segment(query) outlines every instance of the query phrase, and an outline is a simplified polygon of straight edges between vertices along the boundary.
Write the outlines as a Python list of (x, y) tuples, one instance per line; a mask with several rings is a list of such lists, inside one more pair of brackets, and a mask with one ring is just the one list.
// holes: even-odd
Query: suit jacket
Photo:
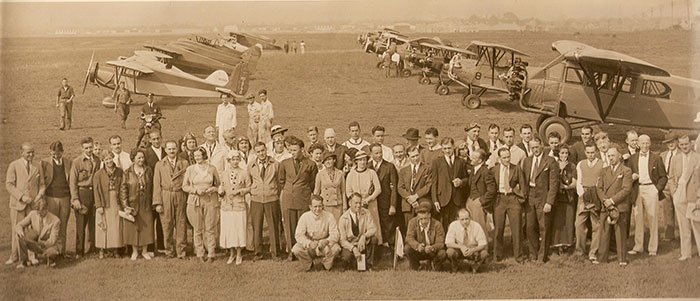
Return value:
[(428, 227), (428, 236), (430, 243), (426, 243), (425, 235), (420, 228), (419, 217), (414, 217), (409, 222), (407, 226), (407, 232), (405, 241), (407, 245), (416, 250), (420, 244), (424, 244), (426, 246), (432, 246), (439, 250), (444, 248), (445, 244), (445, 232), (441, 223), (432, 217)]
[[(398, 174), (394, 165), (387, 161), (382, 159), (382, 162), (379, 167), (379, 170), (375, 170), (379, 179), (381, 188), (381, 192), (377, 198), (377, 207), (383, 209), (388, 209), (392, 206), (396, 209), (398, 209), (400, 205), (398, 201), (397, 189), (398, 183)], [(370, 168), (374, 169), (374, 161), (368, 163)]]
[(577, 141), (577, 142), (573, 144), (570, 150), (570, 157), (569, 162), (574, 163), (572, 164), (577, 165), (581, 160), (585, 160), (586, 159), (585, 152), (585, 146), (582, 141)]
[[(525, 179), (525, 176), (522, 170), (519, 166), (514, 164), (509, 164), (509, 177), (507, 185), (522, 204), (524, 202), (526, 197), (528, 188), (528, 184)], [(497, 192), (493, 194), (493, 200), (495, 203), (495, 199), (499, 192), (500, 182), (500, 170), (501, 166), (500, 163), (493, 167), (489, 170), (491, 174), (494, 179), (495, 187), (495, 192)]]
[(531, 155), (531, 153), (529, 153), (525, 146), (524, 142), (521, 141), (521, 142), (517, 144), (518, 147), (526, 153), (526, 157), (532, 156)]
[[(629, 165), (630, 159), (632, 155), (627, 145), (626, 144), (624, 148), (621, 152), (622, 158), (623, 158), (623, 162), (627, 167), (631, 167)], [(636, 148), (635, 150), (635, 154), (637, 154), (639, 152), (639, 148)], [(627, 157), (626, 159), (624, 158)]]
[(442, 149), (432, 150), (428, 148), (423, 148), (420, 154), (421, 161), (429, 167), (430, 167), (433, 161), (437, 158), (444, 156)]
[[(475, 172), (470, 172), (471, 176), (469, 177), (469, 181), (470, 197), (478, 197), (482, 207), (487, 208), (493, 205), (491, 202), (495, 197), (497, 186), (494, 184), (496, 183), (485, 162), (484, 162), (480, 168)], [(470, 167), (470, 169), (474, 170), (474, 167)]]
[(40, 215), (38, 210), (32, 210), (25, 218), (18, 222), (17, 226), (21, 227), (23, 229), (30, 227), (39, 234), (37, 241), (44, 241), (47, 248), (55, 245), (59, 243), (58, 238), (60, 226), (60, 219), (51, 213), (48, 212), (45, 218), (45, 223), (42, 228), (42, 218)]
[[(334, 149), (335, 150), (331, 153), (336, 154), (337, 159), (336, 160), (335, 167), (342, 170), (345, 164), (345, 157), (344, 157), (346, 150), (347, 152), (347, 147), (337, 142)], [(329, 151), (328, 147), (325, 143), (324, 145), (325, 151)]]
[[(45, 186), (48, 187), (52, 184), (53, 178), (53, 158), (48, 158), (41, 161), (41, 166), (43, 173), (44, 178)], [(66, 178), (67, 183), (69, 181), (70, 177), (71, 161), (64, 158), (62, 159)]]
[(279, 164), (272, 157), (268, 156), (266, 159), (266, 166), (264, 176), (261, 172), (259, 164), (259, 160), (255, 160), (248, 165), (248, 172), (251, 179), (251, 201), (262, 203), (266, 203), (279, 201), (279, 191), (278, 186), (280, 183), (278, 176)]
[[(451, 201), (459, 207), (464, 207), (466, 200), (469, 186), (467, 164), (464, 160), (454, 155), (454, 163), (452, 167), (448, 165), (446, 158), (443, 156), (435, 159), (431, 167), (432, 180), (431, 195), (433, 203), (439, 202), (441, 206), (445, 206)], [(453, 187), (452, 180), (456, 178), (462, 179), (462, 184), (457, 188)]]
[(282, 187), (281, 199), (281, 203), (285, 204), (291, 209), (304, 210), (309, 208), (310, 198), (315, 186), (315, 179), (318, 172), (316, 164), (307, 158), (300, 158), (297, 171), (294, 166), (294, 158), (289, 158), (284, 160), (280, 163), (278, 172), (279, 186)]
[[(149, 146), (149, 147), (145, 148), (145, 165), (151, 168), (151, 170), (155, 170), (155, 166), (158, 161), (160, 161), (160, 160), (153, 149)], [(164, 149), (161, 145), (161, 150), (162, 158), (165, 158), (167, 155)]]
[(417, 202), (426, 201), (431, 201), (431, 197), (430, 193), (432, 184), (432, 180), (431, 169), (425, 164), (421, 163), (418, 168), (418, 171), (415, 178), (411, 182), (412, 174), (411, 165), (409, 164), (399, 171), (397, 192), (402, 197), (401, 208), (402, 212), (408, 212), (412, 211), (412, 207), (410, 203), (408, 203), (407, 198), (412, 195), (416, 194), (418, 198)]
[[(93, 189), (95, 205), (95, 208), (109, 208), (110, 204), (109, 187), (110, 189), (110, 178), (105, 168), (102, 168), (96, 172), (93, 178)], [(113, 189), (115, 189), (117, 193), (117, 200), (120, 200), (120, 190), (121, 184), (123, 180), (123, 171), (120, 169), (115, 167), (113, 174)], [(119, 201), (116, 203), (120, 203)]]
[[(700, 186), (700, 154), (692, 151), (689, 153), (688, 166), (689, 177), (686, 188), (686, 202), (696, 202), (700, 196), (699, 192)], [(671, 165), (669, 181), (670, 191), (672, 195), (675, 193), (678, 187), (678, 183), (682, 175), (684, 166), (683, 165), (683, 155), (680, 151), (671, 159)]]
[(620, 212), (628, 212), (631, 207), (630, 195), (632, 188), (632, 169), (619, 162), (619, 166), (614, 173), (611, 166), (605, 167), (601, 172), (597, 187), (598, 197), (602, 202), (610, 197)]
[[(667, 183), (667, 176), (664, 163), (661, 157), (653, 153), (649, 152), (648, 173), (652, 181), (658, 192), (659, 201), (665, 198), (663, 191)], [(639, 169), (639, 151), (630, 157), (627, 167), (630, 167), (633, 173), (640, 174)], [(639, 180), (634, 180), (630, 199), (634, 202), (637, 198), (639, 190)]]
[(27, 195), (31, 200), (32, 203), (37, 196), (43, 196), (45, 189), (45, 183), (43, 171), (39, 164), (34, 161), (30, 163), (30, 170), (27, 174), (26, 164), (24, 159), (20, 158), (10, 163), (6, 176), (6, 189), (10, 195), (9, 208), (16, 210), (24, 210), (29, 203), (25, 203), (21, 201), (22, 196)]
[[(559, 180), (560, 173), (558, 164), (555, 159), (543, 153), (539, 164), (539, 168), (535, 172), (535, 178), (531, 180), (530, 175), (533, 163), (534, 157), (530, 156), (523, 160), (523, 167), (522, 169), (525, 176), (526, 185), (528, 185), (527, 199), (529, 204), (539, 207), (544, 205), (545, 203), (553, 205), (559, 190), (560, 178)], [(535, 182), (535, 187), (529, 187), (529, 182)]]
[[(157, 114), (158, 116), (162, 116), (161, 108), (156, 104), (154, 103), (152, 108), (149, 106), (147, 102), (145, 103), (144, 103), (141, 109), (141, 113), (148, 115), (149, 114)], [(143, 119), (141, 122), (144, 123)]]
[(351, 210), (346, 210), (339, 219), (338, 224), (339, 236), (340, 234), (339, 244), (345, 249), (352, 250), (353, 247), (356, 246), (360, 236), (364, 235), (367, 242), (376, 234), (377, 228), (368, 209), (361, 208), (357, 215), (359, 232), (358, 230), (359, 236), (355, 236), (352, 231), (352, 223)]
[(184, 179), (184, 175), (189, 164), (187, 160), (180, 158), (176, 158), (175, 167), (173, 168), (166, 155), (163, 159), (156, 163), (153, 175), (153, 206), (162, 205), (165, 198), (169, 200), (177, 195), (184, 198), (185, 195), (182, 189), (182, 184)]
[(488, 159), (490, 156), (489, 146), (482, 138), (478, 138), (477, 141), (476, 141), (480, 148), (486, 152), (486, 155), (484, 159)]

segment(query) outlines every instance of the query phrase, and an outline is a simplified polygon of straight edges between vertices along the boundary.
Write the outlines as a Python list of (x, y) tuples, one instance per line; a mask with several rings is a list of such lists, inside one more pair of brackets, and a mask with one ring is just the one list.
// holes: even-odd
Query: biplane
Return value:
[(397, 47), (397, 52), (401, 57), (401, 66), (399, 66), (402, 76), (407, 77), (412, 76), (412, 69), (422, 70), (419, 66), (415, 66), (413, 62), (409, 58), (413, 57), (413, 60), (427, 57), (427, 52), (431, 49), (424, 45), (445, 45), (442, 40), (437, 37), (433, 38), (427, 37), (418, 37), (406, 41), (401, 47)]
[[(517, 78), (519, 71), (526, 67), (527, 63), (522, 61), (522, 57), (529, 57), (524, 52), (506, 46), (478, 41), (472, 41), (467, 49), (476, 53), (476, 58), (472, 58), (461, 55), (456, 55), (450, 60), (447, 75), (451, 81), (467, 89), (462, 98), (462, 104), (471, 109), (477, 109), (481, 104), (481, 98), (488, 90), (504, 93), (509, 93), (511, 100), (518, 99), (517, 90), (518, 85), (522, 85), (522, 80)], [(435, 90), (443, 96), (449, 93), (448, 85), (440, 85)]]
[(222, 70), (216, 70), (204, 79), (185, 72), (170, 63), (171, 56), (158, 52), (142, 50), (137, 50), (132, 57), (121, 57), (117, 60), (107, 61), (105, 64), (115, 69), (100, 68), (99, 62), (93, 65), (94, 53), (91, 59), (84, 82), (82, 93), (84, 93), (88, 83), (113, 90), (112, 96), (103, 99), (103, 106), (114, 106), (113, 98), (119, 83), (124, 81), (126, 89), (135, 94), (146, 95), (152, 92), (155, 96), (174, 97), (218, 97), (222, 94), (230, 94), (236, 96), (242, 96), (247, 92), (249, 75), (246, 70), (244, 62), (240, 62), (230, 71), (230, 75)]
[(543, 68), (529, 68), (524, 72), (525, 84), (519, 98), (520, 108), (540, 115), (536, 123), (539, 136), (545, 137), (552, 132), (558, 132), (562, 137), (562, 142), (566, 142), (571, 136), (571, 130), (590, 124), (605, 123), (667, 129), (696, 129), (694, 118), (700, 111), (700, 81), (672, 75), (665, 70), (642, 60), (614, 51), (599, 49), (577, 42), (564, 40), (552, 43), (552, 49), (560, 54)]
[(244, 61), (248, 69), (251, 74), (255, 72), (257, 64), (262, 54), (262, 47), (258, 44), (249, 48), (233, 42), (224, 38), (220, 39), (211, 39), (201, 36), (194, 36), (194, 39), (180, 39), (169, 43), (164, 46), (152, 45), (148, 44), (143, 46), (150, 50), (163, 53), (171, 57), (170, 61), (173, 65), (190, 74), (207, 76), (217, 70), (232, 70), (239, 62)]
[(415, 67), (421, 68), (422, 75), (418, 82), (423, 85), (427, 85), (431, 83), (430, 77), (434, 76), (437, 77), (440, 84), (444, 85), (443, 74), (444, 73), (446, 64), (456, 55), (460, 55), (471, 58), (475, 57), (476, 54), (468, 50), (445, 45), (427, 43), (425, 42), (419, 44), (425, 49), (425, 55), (417, 55), (409, 56), (408, 61), (412, 63)]
[(256, 44), (260, 44), (262, 47), (262, 49), (269, 50), (282, 50), (282, 47), (275, 44), (276, 40), (275, 39), (260, 35), (255, 35), (246, 33), (238, 32), (229, 32), (229, 36), (235, 39), (235, 42), (250, 48), (255, 46)]

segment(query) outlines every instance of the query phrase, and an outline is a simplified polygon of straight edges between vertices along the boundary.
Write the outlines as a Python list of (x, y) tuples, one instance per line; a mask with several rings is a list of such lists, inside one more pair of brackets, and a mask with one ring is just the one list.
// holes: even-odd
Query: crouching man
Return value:
[(362, 196), (358, 193), (353, 193), (349, 201), (349, 209), (345, 211), (339, 220), (340, 244), (342, 248), (341, 258), (347, 269), (357, 268), (357, 264), (363, 254), (365, 255), (365, 269), (370, 270), (373, 265), (374, 251), (377, 244), (377, 239), (375, 236), (377, 229), (375, 225), (368, 209), (362, 207)]
[(340, 253), (341, 248), (338, 243), (339, 235), (338, 228), (334, 217), (331, 213), (324, 210), (323, 205), (323, 198), (319, 195), (312, 195), (310, 207), (311, 211), (303, 213), (300, 218), (295, 233), (296, 243), (291, 250), (300, 261), (304, 271), (310, 271), (313, 266), (313, 260), (317, 258), (322, 258), (322, 262), (325, 269), (328, 270), (332, 269), (334, 259)]
[(450, 224), (446, 235), (445, 242), (447, 249), (446, 253), (451, 262), (452, 272), (456, 272), (460, 267), (465, 262), (471, 269), (474, 274), (478, 269), (488, 256), (487, 245), (487, 239), (481, 226), (476, 222), (472, 220), (470, 212), (463, 208), (459, 210), (457, 220)]
[(427, 201), (421, 202), (416, 210), (417, 216), (410, 220), (407, 227), (406, 243), (404, 249), (406, 255), (410, 263), (412, 269), (417, 270), (420, 266), (420, 260), (432, 260), (432, 269), (434, 270), (442, 264), (446, 258), (446, 254), (444, 249), (445, 243), (445, 237), (444, 230), (441, 223), (437, 220), (431, 217), (432, 204)]
[(52, 267), (56, 265), (52, 260), (59, 252), (57, 243), (60, 226), (60, 221), (58, 217), (48, 212), (47, 203), (43, 200), (39, 200), (38, 209), (31, 212), (14, 227), (18, 237), (20, 256), (20, 264), (16, 267), (21, 269), (25, 267), (24, 262), (28, 261), (32, 264), (39, 264), (32, 254), (36, 254), (37, 256), (46, 258), (47, 262), (47, 266)]

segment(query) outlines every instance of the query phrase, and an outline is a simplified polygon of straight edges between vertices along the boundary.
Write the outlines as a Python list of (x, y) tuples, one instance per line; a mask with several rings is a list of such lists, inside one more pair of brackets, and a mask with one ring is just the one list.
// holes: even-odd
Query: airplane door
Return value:
[[(636, 96), (634, 92), (634, 81), (630, 78), (626, 78), (622, 85), (620, 92), (616, 99), (605, 120), (606, 122), (620, 124), (627, 124), (632, 123), (633, 120), (638, 119), (639, 112), (636, 108)], [(608, 109), (617, 89), (618, 75), (612, 76), (610, 74), (602, 72), (595, 72), (594, 77), (599, 82), (600, 88), (599, 93), (603, 110), (604, 113)]]

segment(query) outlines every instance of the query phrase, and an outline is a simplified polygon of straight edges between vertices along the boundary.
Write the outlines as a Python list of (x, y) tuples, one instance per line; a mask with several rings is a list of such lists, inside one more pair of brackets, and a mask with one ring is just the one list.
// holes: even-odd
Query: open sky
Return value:
[(2, 32), (7, 33), (31, 27), (43, 30), (94, 27), (167, 25), (180, 26), (185, 25), (212, 26), (257, 24), (277, 24), (346, 22), (350, 21), (395, 22), (418, 20), (438, 20), (446, 18), (464, 18), (474, 15), (498, 15), (511, 11), (521, 18), (535, 17), (544, 20), (567, 18), (598, 18), (638, 16), (643, 13), (650, 14), (654, 8), (654, 14), (671, 15), (671, 3), (675, 14), (686, 14), (689, 1), (697, 4), (697, 0), (486, 0), (372, 0), (278, 1), (211, 1), (201, 2), (179, 1), (76, 1), (72, 2), (0, 0), (0, 25)]

